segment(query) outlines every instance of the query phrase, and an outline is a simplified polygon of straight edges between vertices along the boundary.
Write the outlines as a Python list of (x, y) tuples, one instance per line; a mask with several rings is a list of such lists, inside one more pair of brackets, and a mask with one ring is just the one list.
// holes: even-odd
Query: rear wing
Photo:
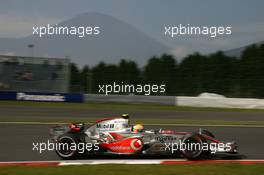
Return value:
[(69, 131), (70, 130), (68, 126), (56, 125), (58, 126), (55, 126), (51, 128), (50, 129), (50, 133), (49, 131), (50, 138), (52, 141), (56, 141), (59, 136)]

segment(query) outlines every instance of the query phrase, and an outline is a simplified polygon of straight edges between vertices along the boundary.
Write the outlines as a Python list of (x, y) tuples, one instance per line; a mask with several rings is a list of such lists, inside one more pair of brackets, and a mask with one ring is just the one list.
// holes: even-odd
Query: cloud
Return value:
[(254, 34), (259, 33), (263, 34), (264, 28), (264, 24), (262, 23), (249, 23), (247, 24), (242, 24), (234, 25), (232, 30), (233, 30), (234, 33), (251, 34)]
[(15, 56), (17, 54), (14, 52), (0, 52), (0, 55), (6, 55), (11, 56)]
[(0, 15), (0, 37), (10, 37), (14, 38), (27, 36), (32, 34), (32, 27), (35, 26), (51, 24), (53, 24), (60, 21), (59, 19), (53, 18), (49, 18), (39, 17), (35, 18), (31, 17), (23, 17), (12, 15)]

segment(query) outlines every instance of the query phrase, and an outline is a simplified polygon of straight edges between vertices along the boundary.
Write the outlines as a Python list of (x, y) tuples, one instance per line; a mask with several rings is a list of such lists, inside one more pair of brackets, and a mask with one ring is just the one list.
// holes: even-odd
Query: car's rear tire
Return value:
[(185, 147), (186, 149), (181, 150), (182, 155), (186, 158), (192, 160), (200, 159), (202, 157), (203, 153), (203, 149), (202, 149), (204, 141), (204, 140), (199, 134), (193, 133), (194, 134), (189, 134), (185, 136), (182, 140), (182, 143), (186, 145)]
[(57, 155), (63, 159), (67, 159), (66, 160), (70, 159), (74, 159), (78, 158), (79, 154), (78, 151), (80, 150), (74, 149), (76, 150), (70, 149), (70, 147), (73, 143), (74, 144), (77, 146), (80, 141), (79, 140), (78, 135), (76, 135), (72, 133), (67, 133), (65, 134), (64, 134), (57, 139), (57, 144), (58, 146), (56, 150), (55, 150)]
[[(211, 159), (212, 157), (211, 150), (209, 149), (207, 150), (203, 150), (203, 153), (201, 157), (199, 158), (204, 159)], [(198, 133), (200, 134), (211, 137), (211, 138), (215, 139), (216, 138), (215, 135), (211, 132), (207, 130), (200, 130), (202, 131)], [(207, 143), (207, 141), (205, 138), (204, 141), (205, 142)], [(209, 145), (208, 145), (209, 147), (211, 146)]]

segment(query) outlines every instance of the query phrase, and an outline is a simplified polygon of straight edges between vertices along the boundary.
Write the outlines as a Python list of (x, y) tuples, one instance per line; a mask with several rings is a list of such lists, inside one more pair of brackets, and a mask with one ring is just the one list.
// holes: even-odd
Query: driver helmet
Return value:
[(132, 129), (133, 129), (133, 132), (138, 133), (138, 132), (142, 132), (144, 128), (145, 127), (141, 124), (137, 124), (135, 125), (134, 125)]
[(121, 117), (125, 119), (129, 119), (129, 114), (122, 114)]

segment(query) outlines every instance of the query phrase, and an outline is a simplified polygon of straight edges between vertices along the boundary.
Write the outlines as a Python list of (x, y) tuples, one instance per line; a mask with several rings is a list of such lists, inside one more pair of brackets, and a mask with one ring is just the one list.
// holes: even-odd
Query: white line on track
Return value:
[[(133, 159), (129, 160), (124, 160), (120, 159), (122, 160), (93, 160), (77, 161), (63, 161), (59, 163), (60, 166), (71, 165), (91, 165), (108, 164), (162, 164), (160, 163), (164, 160), (156, 159), (158, 160), (153, 159), (137, 160)], [(183, 160), (181, 161), (186, 161), (184, 160)]]
[(184, 159), (147, 159), (141, 160), (129, 159), (109, 160), (106, 159), (102, 160), (80, 160), (60, 161), (20, 161), (0, 162), (0, 166), (48, 166), (46, 165), (54, 166), (58, 166), (79, 165), (90, 165), (111, 164), (135, 164), (139, 165), (146, 164), (194, 164), (198, 163), (211, 164), (231, 163), (250, 164), (264, 164), (264, 160), (257, 159), (257, 160), (250, 159), (250, 160), (246, 159), (240, 160), (205, 160), (191, 161)]
[[(202, 127), (235, 127), (252, 128), (264, 128), (264, 125), (227, 125), (229, 124), (224, 125), (220, 125), (216, 124), (217, 125), (201, 124), (161, 124), (158, 123), (154, 124), (147, 124), (149, 123), (143, 125), (148, 126), (179, 126)], [(8, 122), (0, 122), (0, 124), (9, 124), (32, 125), (63, 125), (68, 124), (70, 123), (62, 122), (27, 122), (17, 121), (11, 122), (6, 121)], [(91, 123), (84, 123), (87, 124), (93, 124)]]

